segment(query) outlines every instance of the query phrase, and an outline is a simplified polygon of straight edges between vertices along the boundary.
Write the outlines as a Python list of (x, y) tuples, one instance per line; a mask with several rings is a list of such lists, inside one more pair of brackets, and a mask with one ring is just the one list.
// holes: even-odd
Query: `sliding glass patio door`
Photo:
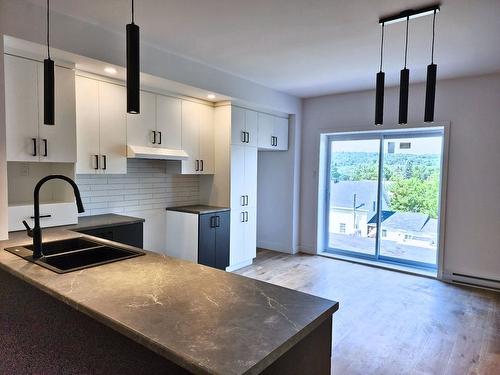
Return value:
[(328, 158), (326, 220), (326, 251), (339, 254), (436, 269), (437, 263), (439, 224), (440, 192), (442, 169), (443, 129), (437, 128), (432, 130), (418, 131), (333, 135), (329, 137), (328, 150)]

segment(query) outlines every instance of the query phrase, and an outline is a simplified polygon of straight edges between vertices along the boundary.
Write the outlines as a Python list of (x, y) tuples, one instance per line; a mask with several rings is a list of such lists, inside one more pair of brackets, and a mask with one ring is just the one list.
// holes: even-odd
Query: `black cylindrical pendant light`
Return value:
[(134, 22), (134, 0), (132, 0), (132, 22), (126, 25), (127, 73), (127, 113), (136, 114), (140, 113), (140, 56), (139, 33), (139, 27)]
[(401, 72), (400, 77), (400, 86), (399, 109), (399, 124), (407, 124), (408, 120), (408, 109), (409, 87), (409, 75), (410, 71), (407, 68), (407, 59), (408, 41), (409, 15), (406, 21), (406, 31), (405, 54), (405, 63), (404, 68)]
[(385, 78), (385, 74), (382, 70), (383, 66), (383, 54), (384, 32), (384, 25), (386, 24), (382, 23), (381, 49), (380, 58), (380, 70), (377, 74), (376, 81), (376, 91), (375, 114), (375, 125), (383, 125), (384, 100), (384, 92)]
[(434, 120), (435, 97), (436, 85), (437, 70), (437, 66), (434, 62), (434, 52), (435, 34), (435, 30), (436, 10), (434, 10), (433, 22), (432, 41), (431, 60), (431, 64), (427, 68), (426, 96), (425, 103), (425, 107), (424, 122), (433, 122)]
[(49, 0), (47, 0), (47, 53), (47, 59), (44, 60), (44, 125), (55, 125), (55, 90), (54, 61), (50, 57), (49, 30)]

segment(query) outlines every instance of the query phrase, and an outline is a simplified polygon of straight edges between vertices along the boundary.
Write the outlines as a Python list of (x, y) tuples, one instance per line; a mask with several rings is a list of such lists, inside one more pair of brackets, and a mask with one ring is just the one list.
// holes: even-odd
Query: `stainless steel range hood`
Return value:
[(148, 147), (131, 145), (127, 145), (127, 157), (131, 158), (169, 160), (187, 160), (189, 156), (187, 153), (182, 150), (162, 148)]

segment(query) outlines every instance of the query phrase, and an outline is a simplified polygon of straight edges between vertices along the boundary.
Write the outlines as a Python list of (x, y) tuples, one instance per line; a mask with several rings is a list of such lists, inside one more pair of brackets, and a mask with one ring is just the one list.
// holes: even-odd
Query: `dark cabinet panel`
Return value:
[(225, 270), (225, 268), (229, 266), (229, 260), (230, 238), (230, 211), (219, 213), (218, 225), (216, 229), (216, 247), (215, 268)]
[(110, 227), (98, 228), (87, 230), (81, 230), (78, 232), (85, 234), (121, 243), (139, 248), (143, 248), (143, 223), (136, 223), (132, 224), (128, 224)]
[(199, 228), (198, 251), (198, 263), (201, 264), (213, 267), (215, 265), (216, 253), (216, 216), (209, 214), (204, 215), (199, 215)]
[(224, 270), (229, 264), (229, 239), (230, 217), (230, 212), (228, 211), (199, 215), (199, 228), (198, 251), (198, 263)]

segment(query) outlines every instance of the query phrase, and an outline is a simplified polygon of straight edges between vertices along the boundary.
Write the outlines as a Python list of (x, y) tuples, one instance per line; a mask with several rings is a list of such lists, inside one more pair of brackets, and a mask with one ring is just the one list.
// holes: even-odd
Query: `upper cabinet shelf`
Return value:
[(7, 142), (7, 161), (34, 162), (65, 162), (74, 163), (76, 159), (76, 128), (75, 105), (75, 75), (73, 70), (57, 66), (55, 68), (55, 94), (56, 98), (55, 111), (55, 125), (43, 125), (43, 64), (37, 61), (10, 55), (4, 55), (5, 67), (6, 138)]

